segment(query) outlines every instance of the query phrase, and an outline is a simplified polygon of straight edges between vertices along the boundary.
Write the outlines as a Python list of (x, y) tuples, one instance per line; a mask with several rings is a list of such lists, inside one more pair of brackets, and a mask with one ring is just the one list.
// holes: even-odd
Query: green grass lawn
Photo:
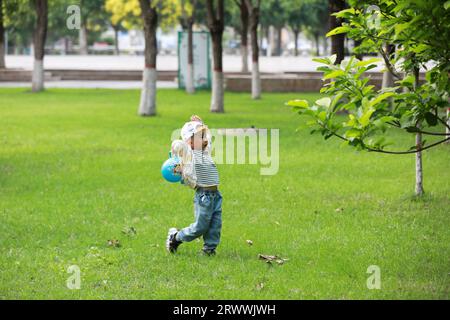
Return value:
[[(318, 94), (265, 94), (261, 101), (252, 101), (247, 94), (226, 93), (226, 114), (208, 113), (210, 94), (202, 91), (191, 97), (178, 90), (159, 90), (158, 95), (158, 117), (144, 118), (136, 116), (139, 94), (138, 90), (71, 90), (55, 89), (34, 95), (24, 89), (0, 89), (0, 299), (72, 298), (143, 299), (336, 299), (449, 298), (450, 278), (450, 148), (447, 144), (424, 152), (425, 198), (417, 199), (413, 196), (414, 178), (414, 155), (396, 156), (358, 152), (333, 139), (326, 141), (306, 130), (294, 131), (307, 120), (294, 115), (283, 103), (292, 98), (316, 99)], [(165, 182), (160, 175), (160, 166), (169, 153), (171, 131), (182, 126), (192, 113), (199, 114), (213, 128), (259, 127), (280, 129), (280, 169), (276, 176), (261, 176), (258, 165), (219, 165), (223, 203), (222, 242), (214, 258), (200, 255), (201, 242), (184, 243), (174, 257), (163, 249), (167, 230), (170, 226), (184, 227), (193, 221), (193, 190)], [(381, 269), (381, 290), (370, 290), (366, 288), (367, 268), (375, 264)], [(81, 290), (70, 290), (66, 287), (67, 269), (72, 264), (81, 268)], [(271, 266), (257, 259), (259, 253), (277, 255), (290, 260), (284, 264)], [(391, 131), (402, 147), (411, 145), (412, 138)], [(108, 239), (120, 239), (121, 248), (107, 246)], [(138, 231), (134, 237), (121, 232), (126, 227), (133, 227)], [(246, 245), (248, 239), (253, 241), (253, 246)]]

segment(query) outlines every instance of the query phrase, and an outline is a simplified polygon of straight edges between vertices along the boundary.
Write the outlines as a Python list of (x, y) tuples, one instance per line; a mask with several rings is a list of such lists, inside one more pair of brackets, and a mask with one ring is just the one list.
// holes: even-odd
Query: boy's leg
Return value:
[(184, 242), (189, 242), (203, 235), (208, 229), (210, 225), (212, 216), (212, 205), (213, 203), (211, 195), (207, 193), (196, 193), (194, 199), (194, 203), (195, 221), (189, 226), (179, 231), (176, 236), (176, 240)]
[(222, 197), (218, 190), (214, 198), (213, 212), (209, 228), (203, 236), (204, 241), (204, 245), (203, 249), (206, 253), (214, 251), (218, 245), (220, 241), (221, 232), (222, 224)]

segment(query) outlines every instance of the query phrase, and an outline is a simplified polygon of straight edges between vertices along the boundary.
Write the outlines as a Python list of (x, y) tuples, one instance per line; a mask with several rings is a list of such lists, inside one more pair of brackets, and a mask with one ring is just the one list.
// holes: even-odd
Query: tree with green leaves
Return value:
[(48, 0), (35, 0), (32, 2), (36, 15), (36, 22), (34, 30), (33, 38), (34, 54), (34, 63), (32, 75), (32, 92), (41, 92), (44, 88), (44, 66), (45, 44), (47, 35), (48, 21)]
[(260, 9), (261, 1), (259, 0), (254, 1), (250, 0), (245, 0), (245, 4), (249, 15), (249, 23), (251, 35), (252, 59), (252, 99), (261, 99), (261, 80), (259, 66), (259, 57), (258, 34), (258, 29), (260, 13)]
[(33, 40), (33, 33), (36, 17), (32, 3), (28, 0), (9, 0), (3, 2), (4, 10), (4, 26), (7, 33), (9, 42), (14, 43), (14, 49), (15, 53), (19, 54), (27, 51)]
[(310, 35), (313, 39), (315, 44), (315, 55), (320, 56), (320, 39), (325, 38), (325, 34), (329, 31), (328, 22), (329, 13), (328, 10), (328, 0), (306, 0), (302, 5), (301, 10), (302, 20), (304, 21), (303, 28), (306, 34)]
[(143, 73), (143, 87), (141, 93), (140, 105), (138, 113), (142, 116), (152, 116), (156, 115), (156, 97), (157, 89), (156, 91), (157, 73), (156, 65), (157, 53), (157, 39), (156, 34), (158, 23), (158, 18), (157, 1), (151, 0), (139, 0), (140, 9), (143, 23), (145, 44), (144, 55), (145, 61), (145, 65)]
[(207, 24), (210, 31), (212, 41), (213, 53), (213, 82), (211, 102), (210, 112), (224, 112), (224, 86), (223, 63), (223, 52), (222, 43), (224, 28), (225, 11), (224, 6), (224, 0), (206, 0)]
[(298, 57), (298, 43), (299, 35), (302, 29), (308, 22), (307, 10), (304, 10), (303, 6), (306, 2), (303, 0), (286, 0), (282, 2), (284, 9), (287, 13), (287, 24), (290, 28), (294, 35), (294, 55)]
[[(240, 34), (240, 49), (241, 53), (242, 63), (241, 72), (247, 73), (249, 69), (248, 66), (248, 42), (249, 20), (249, 14), (247, 6), (244, 0), (234, 0), (236, 5), (239, 10), (239, 23), (233, 24), (232, 25)], [(234, 15), (234, 12), (232, 12), (232, 19)]]
[[(416, 174), (415, 193), (419, 196), (424, 193), (423, 183), (422, 154), (424, 150), (430, 149), (450, 140), (448, 117), (445, 112), (449, 109), (450, 86), (449, 76), (450, 68), (450, 29), (445, 27), (450, 25), (450, 1), (443, 2), (439, 0), (394, 1), (380, 0), (378, 4), (379, 15), (365, 9), (352, 7), (336, 13), (336, 18), (346, 19), (342, 26), (330, 31), (329, 36), (344, 33), (350, 38), (360, 41), (362, 46), (379, 53), (388, 70), (396, 80), (394, 86), (378, 90), (372, 85), (368, 84), (369, 78), (364, 76), (367, 71), (375, 67), (379, 59), (375, 58), (361, 61), (353, 57), (335, 65), (336, 55), (329, 58), (314, 60), (324, 65), (317, 69), (324, 73), (324, 78), (327, 82), (321, 91), (327, 96), (310, 105), (306, 100), (295, 100), (288, 102), (300, 115), (308, 115), (314, 119), (308, 123), (316, 128), (312, 131), (322, 134), (325, 138), (337, 137), (345, 143), (358, 149), (372, 152), (390, 154), (414, 154), (416, 159)], [(395, 143), (390, 136), (390, 130), (398, 130), (414, 137), (414, 145), (407, 149), (396, 150), (389, 146)], [(386, 43), (400, 47), (396, 55), (388, 55), (384, 49)], [(420, 68), (426, 70), (425, 79), (420, 82), (419, 73)], [(338, 114), (347, 113), (345, 122)], [(431, 141), (423, 140), (424, 135)], [(443, 133), (441, 127), (446, 127)]]
[(181, 10), (180, 23), (184, 31), (188, 33), (187, 67), (186, 88), (186, 92), (190, 94), (195, 93), (194, 76), (194, 69), (193, 46), (193, 27), (195, 20), (195, 13), (197, 4), (197, 0), (191, 0), (190, 2), (185, 0), (181, 0)]
[[(328, 0), (329, 4), (329, 23), (330, 31), (340, 27), (342, 24), (342, 18), (335, 15), (335, 13), (345, 9), (346, 4), (345, 0)], [(336, 55), (336, 59), (335, 63), (338, 64), (344, 59), (345, 55), (345, 33), (335, 33), (330, 36), (331, 38), (331, 53)]]
[(5, 59), (5, 53), (6, 55), (5, 48), (6, 48), (5, 44), (5, 40), (4, 33), (5, 35), (4, 21), (3, 16), (4, 18), (4, 13), (3, 0), (0, 0), (0, 69), (6, 68)]

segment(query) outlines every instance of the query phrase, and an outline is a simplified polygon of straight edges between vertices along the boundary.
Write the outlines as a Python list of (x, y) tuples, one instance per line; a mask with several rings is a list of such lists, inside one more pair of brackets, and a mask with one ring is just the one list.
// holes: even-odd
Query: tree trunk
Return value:
[(34, 3), (37, 17), (36, 24), (33, 37), (34, 55), (34, 66), (32, 76), (32, 92), (38, 92), (44, 90), (44, 69), (43, 62), (45, 51), (45, 44), (47, 32), (48, 16), (48, 4), (47, 0), (34, 0)]
[(4, 38), (5, 33), (3, 17), (3, 5), (2, 0), (0, 0), (0, 69), (2, 69), (6, 68), (5, 59), (5, 53), (6, 55), (5, 48), (5, 36)]
[[(331, 36), (331, 54), (336, 54), (336, 60), (335, 64), (340, 64), (344, 58), (345, 54), (345, 34), (339, 34)], [(342, 20), (337, 18), (330, 14), (343, 10), (345, 7), (345, 0), (329, 0), (329, 18), (330, 30), (331, 30), (342, 25)]]
[(213, 0), (207, 0), (206, 3), (208, 27), (210, 31), (212, 40), (213, 50), (213, 61), (214, 67), (213, 82), (211, 103), (210, 112), (224, 112), (224, 83), (222, 59), (222, 40), (224, 28), (224, 0), (217, 0), (217, 6), (215, 11), (214, 9)]
[(299, 33), (299, 29), (293, 29), (295, 45), (294, 50), (294, 55), (297, 57), (299, 53), (298, 50), (298, 41)]
[[(382, 86), (382, 88), (390, 87), (394, 86), (394, 78), (392, 74), (392, 73), (387, 70), (383, 73)], [(385, 51), (389, 57), (395, 52), (395, 45), (386, 44), (385, 49)]]
[(186, 81), (185, 85), (187, 93), (191, 94), (195, 93), (194, 76), (194, 69), (193, 48), (193, 16), (191, 20), (191, 21), (188, 22), (188, 49), (187, 56), (188, 54), (187, 63), (187, 74)]
[(88, 51), (87, 32), (87, 28), (85, 24), (83, 23), (80, 28), (79, 33), (79, 51), (80, 55), (88, 55)]
[[(424, 194), (423, 183), (423, 177), (422, 156), (422, 152), (420, 151), (415, 154), (416, 168), (416, 178), (415, 189), (415, 193), (418, 197)], [(421, 148), (422, 146), (422, 134), (417, 132), (416, 137), (416, 148)], [(420, 128), (420, 125), (417, 125), (418, 128)]]
[(277, 28), (277, 44), (276, 48), (277, 56), (281, 56), (282, 54), (282, 27), (278, 27), (280, 28)]
[[(415, 167), (416, 173), (415, 192), (416, 196), (421, 196), (424, 194), (423, 181), (423, 176), (422, 155), (422, 151), (415, 153), (415, 163), (416, 161)], [(414, 73), (415, 80), (414, 87), (416, 91), (419, 86), (419, 73), (420, 69), (419, 68), (415, 68)], [(421, 150), (422, 146), (422, 135), (419, 131), (417, 134), (416, 132), (416, 148)], [(420, 129), (421, 125), (419, 121), (416, 125), (416, 127)]]
[(249, 17), (249, 13), (245, 0), (241, 0), (239, 3), (240, 10), (241, 26), (241, 48), (242, 66), (241, 71), (245, 73), (247, 73), (249, 69), (248, 68), (248, 31)]
[(157, 72), (156, 68), (157, 48), (157, 40), (156, 36), (157, 22), (158, 18), (156, 8), (147, 0), (139, 0), (141, 11), (141, 15), (143, 20), (145, 44), (144, 54), (145, 58), (145, 67), (143, 73), (143, 87), (141, 92), (141, 96), (138, 114), (142, 116), (152, 116), (156, 114), (156, 97), (157, 89), (156, 91)]
[[(449, 137), (450, 135), (450, 108), (447, 108), (446, 115), (447, 115), (447, 119), (446, 124), (447, 122), (446, 133), (447, 137)], [(449, 144), (450, 144), (450, 140), (448, 140), (444, 143)], [(450, 103), (450, 99), (449, 97), (449, 101)]]
[(314, 38), (316, 49), (316, 56), (320, 56), (320, 50), (319, 39), (319, 35), (318, 33), (314, 33)]
[(260, 3), (258, 0), (256, 5), (252, 5), (251, 0), (246, 0), (246, 4), (248, 8), (250, 23), (251, 44), (252, 48), (252, 99), (260, 99), (261, 95), (261, 81), (259, 67), (259, 58), (258, 35), (258, 29), (260, 14)]
[(118, 36), (119, 30), (118, 26), (113, 26), (114, 34), (114, 53), (115, 55), (119, 55), (120, 53), (119, 49)]
[(267, 36), (268, 43), (267, 44), (267, 49), (266, 56), (270, 57), (271, 56), (273, 55), (274, 41), (274, 30), (273, 26), (269, 26), (267, 30), (268, 35)]

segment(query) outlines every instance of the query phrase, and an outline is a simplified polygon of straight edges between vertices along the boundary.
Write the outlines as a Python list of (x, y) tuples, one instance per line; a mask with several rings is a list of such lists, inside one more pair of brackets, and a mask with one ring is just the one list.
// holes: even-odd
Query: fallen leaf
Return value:
[(121, 246), (120, 241), (116, 239), (110, 239), (112, 240), (108, 240), (107, 244), (109, 245), (107, 246), (115, 247), (117, 248)]
[(275, 262), (280, 265), (283, 264), (285, 263), (283, 262), (290, 260), (288, 259), (282, 258), (278, 256), (274, 255), (267, 255), (259, 254), (258, 256), (260, 260), (262, 260), (269, 264), (272, 264), (272, 262)]
[(137, 234), (137, 230), (133, 227), (125, 227), (122, 229), (122, 233), (123, 233), (128, 236), (135, 236)]

